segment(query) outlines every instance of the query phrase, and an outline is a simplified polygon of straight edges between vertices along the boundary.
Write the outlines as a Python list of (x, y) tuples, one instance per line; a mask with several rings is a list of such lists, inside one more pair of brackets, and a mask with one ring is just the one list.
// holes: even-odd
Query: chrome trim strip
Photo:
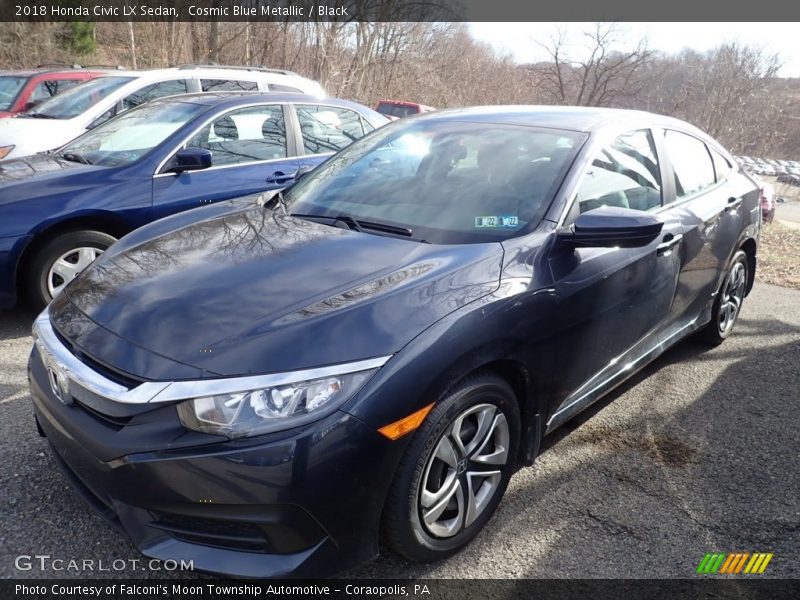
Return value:
[(110, 400), (126, 404), (140, 404), (170, 402), (228, 393), (234, 393), (295, 383), (372, 369), (380, 368), (390, 359), (389, 355), (347, 363), (287, 372), (261, 375), (187, 381), (167, 381), (145, 382), (131, 389), (110, 380), (78, 360), (59, 340), (50, 322), (48, 310), (44, 310), (34, 322), (33, 329), (34, 342), (45, 364), (56, 364), (73, 383)]
[(245, 376), (230, 378), (171, 382), (160, 392), (152, 398), (151, 402), (166, 402), (218, 395), (236, 393), (297, 383), (326, 377), (330, 377), (363, 371), (382, 367), (392, 357), (390, 355), (365, 360), (342, 364), (296, 371), (263, 375)]
[[(250, 161), (241, 163), (235, 163), (224, 165), (218, 165), (199, 170), (191, 171), (195, 173), (203, 173), (235, 167), (244, 167), (256, 165), (267, 165), (271, 163), (279, 162), (296, 159), (296, 157), (288, 156), (280, 158)], [(168, 177), (175, 177), (179, 176), (179, 173), (173, 172), (165, 172), (154, 174), (152, 179)]]
[[(654, 359), (662, 353), (673, 343), (679, 340), (674, 339), (686, 330), (694, 327), (699, 318), (695, 318), (691, 321), (634, 359), (626, 362), (622, 368), (616, 371), (605, 379), (572, 401), (557, 410), (546, 423), (547, 432), (552, 430), (554, 422), (561, 422), (557, 417), (583, 402), (587, 401), (581, 410), (600, 398), (602, 394), (594, 395), (622, 375), (629, 376), (636, 372), (636, 365), (647, 358)], [(629, 351), (626, 352), (612, 360), (606, 368), (610, 367), (618, 363)], [(603, 369), (579, 388), (575, 393), (586, 387), (590, 381), (600, 375), (606, 369)]]

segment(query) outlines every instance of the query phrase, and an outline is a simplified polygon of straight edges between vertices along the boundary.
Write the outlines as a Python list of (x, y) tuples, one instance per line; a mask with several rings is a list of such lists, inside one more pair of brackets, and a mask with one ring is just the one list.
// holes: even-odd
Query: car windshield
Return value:
[(118, 88), (134, 79), (130, 77), (121, 77), (112, 76), (97, 78), (82, 84), (49, 99), (38, 105), (35, 109), (23, 114), (23, 116), (35, 118), (70, 119), (82, 114)]
[(10, 76), (0, 76), (0, 111), (6, 111), (11, 108), (17, 96), (24, 85), (26, 80), (24, 77)]
[(134, 162), (161, 144), (170, 136), (201, 112), (208, 108), (204, 105), (182, 102), (160, 102), (133, 109), (99, 126), (58, 150), (57, 154), (68, 160), (102, 166), (120, 166)]
[(448, 244), (500, 241), (529, 231), (539, 222), (573, 157), (587, 136), (581, 133), (523, 126), (441, 120), (428, 121), (399, 121), (384, 127), (354, 143), (300, 181), (286, 193), (286, 205), (292, 214), (340, 226), (344, 225), (370, 233), (401, 234), (420, 241)]

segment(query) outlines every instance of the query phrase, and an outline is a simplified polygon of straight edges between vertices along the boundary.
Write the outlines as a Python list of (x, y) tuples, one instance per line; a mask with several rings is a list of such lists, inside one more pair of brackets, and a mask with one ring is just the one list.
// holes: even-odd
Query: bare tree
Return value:
[(648, 48), (646, 39), (641, 39), (631, 49), (623, 49), (624, 31), (618, 24), (597, 23), (592, 30), (584, 33), (582, 43), (576, 48), (569, 40), (564, 30), (559, 28), (554, 36), (547, 43), (535, 42), (548, 53), (550, 61), (537, 66), (538, 85), (547, 100), (551, 103), (590, 106), (610, 106), (625, 98), (636, 97), (648, 83), (639, 76), (645, 66), (655, 59), (656, 53)]
[(764, 107), (760, 97), (766, 93), (769, 82), (775, 77), (780, 67), (778, 55), (766, 53), (763, 49), (743, 45), (737, 42), (730, 42), (721, 45), (704, 54), (685, 50), (679, 57), (678, 78), (680, 86), (673, 96), (672, 106), (668, 106), (669, 112), (686, 118), (717, 138), (737, 130), (741, 132), (759, 115), (754, 111), (755, 105), (763, 111)]

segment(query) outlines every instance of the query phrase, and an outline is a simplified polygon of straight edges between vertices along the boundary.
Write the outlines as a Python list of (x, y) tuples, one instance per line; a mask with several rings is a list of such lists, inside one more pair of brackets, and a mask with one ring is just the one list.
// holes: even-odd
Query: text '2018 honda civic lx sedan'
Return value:
[(69, 479), (90, 502), (130, 536), (140, 551), (151, 557), (192, 560), (195, 568), (241, 576), (322, 576), (350, 567), (378, 555), (380, 531), (388, 546), (407, 558), (428, 561), (452, 555), (474, 538), (493, 514), (516, 467), (532, 464), (543, 437), (681, 339), (694, 332), (716, 345), (730, 334), (753, 280), (760, 221), (758, 188), (719, 144), (685, 122), (639, 112), (559, 107), (496, 107), (435, 113), (392, 123), (351, 144), (280, 195), (216, 204), (156, 221), (119, 240), (60, 293), (35, 323), (30, 378), (36, 418)]

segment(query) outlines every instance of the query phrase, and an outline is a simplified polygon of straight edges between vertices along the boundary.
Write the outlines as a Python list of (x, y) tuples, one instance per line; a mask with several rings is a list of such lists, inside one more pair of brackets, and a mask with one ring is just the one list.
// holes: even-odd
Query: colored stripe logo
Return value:
[(706, 553), (697, 568), (696, 574), (762, 574), (766, 569), (773, 556), (773, 553), (755, 553), (744, 552), (740, 553)]

